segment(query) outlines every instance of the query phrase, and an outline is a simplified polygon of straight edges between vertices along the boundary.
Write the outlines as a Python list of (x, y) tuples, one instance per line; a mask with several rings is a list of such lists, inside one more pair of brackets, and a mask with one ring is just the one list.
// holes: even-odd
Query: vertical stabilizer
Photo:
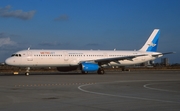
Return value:
[(155, 52), (157, 51), (159, 37), (160, 35), (160, 30), (158, 29), (154, 29), (154, 30), (144, 45), (139, 51)]

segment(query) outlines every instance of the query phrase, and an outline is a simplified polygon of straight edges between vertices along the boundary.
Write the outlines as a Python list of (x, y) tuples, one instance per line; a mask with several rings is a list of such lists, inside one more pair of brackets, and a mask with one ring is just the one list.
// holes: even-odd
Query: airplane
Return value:
[(5, 64), (15, 66), (22, 67), (26, 67), (27, 69), (25, 75), (29, 75), (30, 67), (57, 67), (58, 72), (59, 71), (71, 71), (75, 70), (80, 69), (83, 74), (90, 72), (96, 72), (99, 74), (105, 74), (104, 67), (109, 66), (125, 66), (143, 63), (149, 61), (154, 60), (157, 58), (161, 57), (166, 54), (170, 54), (174, 52), (169, 52), (165, 53), (157, 52), (158, 42), (160, 34), (160, 30), (158, 29), (154, 29), (154, 30), (146, 42), (141, 49), (135, 51), (109, 50), (38, 50), (32, 50), (29, 48), (26, 50), (19, 51), (15, 53), (10, 57), (5, 60)]

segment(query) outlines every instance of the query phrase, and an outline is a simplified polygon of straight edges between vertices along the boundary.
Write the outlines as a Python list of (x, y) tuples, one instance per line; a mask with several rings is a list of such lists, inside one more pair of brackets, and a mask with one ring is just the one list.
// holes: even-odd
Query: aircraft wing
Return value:
[(120, 60), (131, 60), (136, 57), (148, 55), (146, 54), (143, 54), (139, 55), (128, 56), (120, 57), (115, 57), (111, 58), (97, 59), (93, 61), (97, 63), (103, 64), (111, 62), (114, 62), (112, 61), (116, 62)]

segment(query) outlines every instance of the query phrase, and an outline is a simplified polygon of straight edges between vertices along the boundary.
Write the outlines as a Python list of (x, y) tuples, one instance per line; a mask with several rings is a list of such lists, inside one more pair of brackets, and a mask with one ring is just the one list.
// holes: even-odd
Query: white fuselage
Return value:
[(123, 66), (137, 64), (152, 60), (162, 56), (163, 55), (153, 56), (151, 55), (162, 54), (158, 52), (153, 52), (133, 51), (116, 51), (96, 50), (24, 50), (22, 51), (16, 52), (13, 56), (7, 59), (6, 58), (6, 63), (10, 65), (25, 67), (53, 67), (70, 66), (74, 66), (79, 64), (84, 61), (90, 61), (92, 62), (97, 59), (113, 58), (118, 57), (124, 57), (138, 55), (146, 54), (147, 55), (143, 56), (136, 57), (132, 59), (128, 59), (116, 61), (112, 61), (106, 65), (116, 65)]

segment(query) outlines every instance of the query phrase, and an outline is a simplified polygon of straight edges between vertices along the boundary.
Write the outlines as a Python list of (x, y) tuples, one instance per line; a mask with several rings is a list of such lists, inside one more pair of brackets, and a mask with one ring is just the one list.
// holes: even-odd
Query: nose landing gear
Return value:
[(27, 67), (26, 70), (25, 75), (28, 76), (30, 71), (30, 67)]

